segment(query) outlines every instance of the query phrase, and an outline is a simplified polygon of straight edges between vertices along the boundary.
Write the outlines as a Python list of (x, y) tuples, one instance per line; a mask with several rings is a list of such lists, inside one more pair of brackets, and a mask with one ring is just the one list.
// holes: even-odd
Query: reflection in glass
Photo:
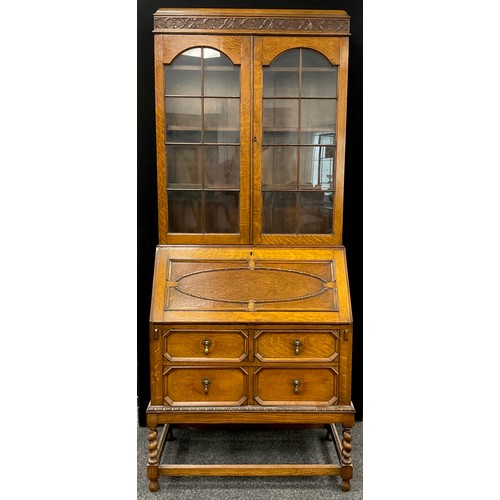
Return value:
[(297, 144), (298, 138), (298, 100), (294, 99), (265, 99), (263, 102), (263, 132), (265, 144)]
[[(233, 65), (229, 58), (218, 51), (219, 58), (212, 57), (204, 60), (204, 96), (238, 97), (240, 94), (240, 71), (238, 66)], [(208, 51), (205, 47), (204, 52)]]
[(299, 177), (300, 185), (300, 189), (333, 190), (334, 175), (333, 177), (334, 167), (335, 147), (330, 145), (325, 145), (316, 147), (301, 147), (300, 152), (300, 172)]
[(301, 99), (301, 130), (305, 132), (329, 133), (333, 134), (335, 130), (336, 120), (336, 100), (322, 99)]
[(264, 97), (298, 97), (299, 93), (299, 72), (297, 67), (295, 70), (280, 70), (272, 68), (264, 68), (263, 76), (264, 78)]
[(267, 234), (271, 233), (280, 234), (292, 234), (296, 232), (296, 222), (297, 218), (296, 209), (296, 192), (263, 192), (262, 232)]
[(299, 192), (299, 207), (298, 234), (327, 234), (332, 232), (333, 216), (333, 192)]
[(299, 97), (299, 77), (300, 49), (293, 49), (278, 56), (268, 67), (264, 67), (263, 72), (263, 97)]
[(205, 187), (226, 187), (239, 188), (239, 146), (204, 146), (204, 161)]
[(302, 72), (302, 97), (316, 97), (333, 98), (337, 97), (337, 67), (332, 67), (321, 71), (315, 71), (311, 70)]
[(166, 119), (166, 134), (167, 142), (201, 142), (201, 130), (202, 126), (201, 113), (201, 99), (197, 98), (188, 98), (172, 97), (165, 99)]
[(165, 65), (165, 91), (166, 95), (201, 95), (201, 60), (183, 55), (175, 58), (171, 64)]
[(276, 68), (298, 68), (300, 59), (300, 49), (291, 49), (284, 52), (274, 59), (271, 64), (271, 67)]
[(204, 128), (206, 132), (211, 134), (206, 137), (204, 142), (239, 142), (239, 99), (213, 98), (204, 98)]
[(167, 159), (167, 182), (169, 187), (184, 188), (201, 188), (201, 146), (175, 145), (167, 145), (166, 151)]
[(206, 191), (205, 196), (206, 203), (205, 212), (205, 233), (237, 233), (239, 225), (239, 192), (210, 191)]
[(337, 66), (332, 66), (328, 60), (321, 54), (311, 49), (302, 49), (302, 74), (301, 97), (324, 97), (335, 98), (337, 95)]
[(168, 191), (168, 231), (174, 233), (200, 233), (202, 229), (201, 226), (201, 211), (202, 191)]
[(262, 184), (264, 189), (268, 188), (273, 189), (286, 189), (295, 188), (297, 183), (297, 146), (263, 146), (262, 153)]
[(239, 233), (240, 133), (240, 68), (236, 66), (220, 51), (205, 47), (195, 47), (184, 52), (165, 67), (165, 105), (168, 219), (168, 232), (173, 233)]

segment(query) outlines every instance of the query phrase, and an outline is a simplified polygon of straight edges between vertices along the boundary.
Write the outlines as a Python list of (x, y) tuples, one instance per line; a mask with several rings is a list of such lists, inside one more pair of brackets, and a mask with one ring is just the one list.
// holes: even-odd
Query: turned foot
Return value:
[(157, 492), (159, 489), (159, 483), (157, 479), (155, 480), (150, 480), (148, 486), (150, 491), (153, 492)]
[(341, 484), (342, 491), (346, 492), (350, 490), (351, 487), (350, 480), (342, 480), (342, 486)]

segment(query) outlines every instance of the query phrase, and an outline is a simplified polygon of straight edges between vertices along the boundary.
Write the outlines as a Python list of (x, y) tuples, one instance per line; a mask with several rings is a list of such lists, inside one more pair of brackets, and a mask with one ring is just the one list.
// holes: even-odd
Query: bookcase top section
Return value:
[(350, 16), (344, 10), (300, 10), (280, 9), (276, 10), (264, 9), (177, 9), (161, 8), (154, 15), (154, 33), (191, 33), (206, 34), (210, 33), (225, 34), (264, 34), (311, 35), (346, 36), (350, 35)]
[(152, 323), (175, 322), (248, 322), (272, 323), (276, 320), (301, 323), (348, 323), (352, 320), (344, 248), (316, 249), (246, 247), (185, 247), (157, 246), (151, 317)]

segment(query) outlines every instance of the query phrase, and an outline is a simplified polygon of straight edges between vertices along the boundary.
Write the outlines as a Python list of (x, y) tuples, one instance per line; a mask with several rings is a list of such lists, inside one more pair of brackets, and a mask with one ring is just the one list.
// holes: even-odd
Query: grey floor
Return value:
[[(340, 488), (340, 478), (335, 476), (299, 477), (159, 477), (160, 490), (154, 494), (149, 491), (146, 473), (148, 428), (138, 427), (138, 478), (138, 500), (147, 499), (203, 500), (236, 499), (269, 500), (321, 500), (326, 499), (361, 500), (363, 483), (362, 458), (362, 423), (358, 421), (353, 429), (352, 454), (354, 469), (350, 492), (342, 492)], [(333, 444), (326, 440), (326, 430), (316, 429), (291, 430), (287, 429), (174, 429), (174, 441), (167, 442), (161, 463), (338, 463)]]

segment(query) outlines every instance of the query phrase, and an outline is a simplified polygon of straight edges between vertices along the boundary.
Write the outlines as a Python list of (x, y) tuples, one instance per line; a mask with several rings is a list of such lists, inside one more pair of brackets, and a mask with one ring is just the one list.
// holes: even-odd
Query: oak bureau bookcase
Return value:
[[(316, 10), (160, 9), (154, 16), (156, 121), (159, 227), (150, 318), (151, 401), (147, 411), (149, 450), (147, 473), (150, 491), (159, 490), (159, 475), (341, 475), (343, 491), (349, 490), (352, 476), (351, 445), (355, 411), (351, 401), (352, 320), (345, 251), (342, 242), (342, 226), (349, 18), (345, 11)], [(324, 426), (340, 460), (334, 464), (271, 464), (207, 465), (161, 464), (161, 454), (176, 424), (296, 424)]]

